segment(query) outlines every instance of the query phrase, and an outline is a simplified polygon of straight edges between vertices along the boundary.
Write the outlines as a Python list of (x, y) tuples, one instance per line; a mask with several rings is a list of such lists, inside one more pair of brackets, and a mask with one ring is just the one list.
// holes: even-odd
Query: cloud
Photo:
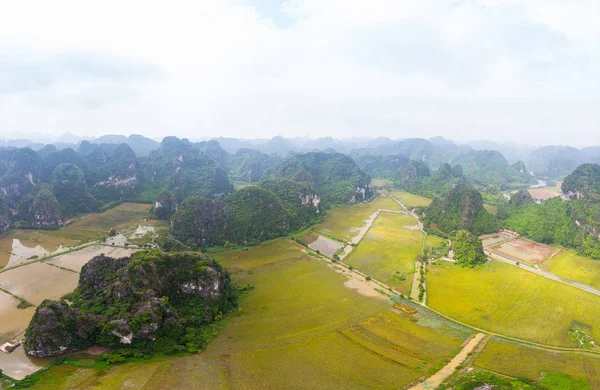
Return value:
[(137, 132), (159, 137), (169, 133), (194, 138), (217, 136), (266, 137), (277, 135), (387, 136), (400, 137), (442, 135), (458, 139), (488, 138), (540, 143), (539, 136), (551, 143), (600, 142), (600, 115), (594, 107), (600, 103), (600, 29), (595, 20), (600, 11), (596, 0), (371, 0), (208, 0), (197, 2), (178, 0), (167, 3), (155, 1), (92, 1), (56, 0), (52, 2), (26, 0), (0, 4), (0, 47), (10, 47), (11, 55), (0, 55), (0, 132), (20, 133), (34, 129), (50, 133)]
[(6, 48), (0, 48), (0, 94), (31, 92), (65, 83), (86, 83), (92, 81), (123, 82), (160, 77), (161, 73), (157, 67), (148, 64), (138, 63), (109, 55), (86, 52), (69, 52), (49, 53), (33, 51), (22, 48)]

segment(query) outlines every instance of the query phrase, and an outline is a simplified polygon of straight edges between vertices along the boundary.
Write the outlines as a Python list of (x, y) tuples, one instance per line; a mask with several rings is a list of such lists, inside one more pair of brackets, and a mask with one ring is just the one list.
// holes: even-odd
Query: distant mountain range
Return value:
[[(460, 157), (472, 151), (495, 151), (500, 153), (509, 165), (523, 161), (526, 169), (541, 178), (560, 179), (572, 172), (580, 164), (600, 162), (600, 146), (593, 146), (579, 149), (569, 146), (546, 146), (538, 147), (481, 140), (458, 144), (442, 137), (426, 139), (418, 138), (394, 140), (386, 137), (336, 139), (329, 137), (313, 139), (305, 137), (287, 138), (279, 136), (269, 139), (243, 139), (220, 137), (212, 139), (218, 142), (219, 148), (233, 156), (241, 150), (243, 155), (253, 151), (277, 158), (284, 158), (294, 154), (318, 151), (345, 153), (358, 161), (365, 156), (403, 156), (411, 160), (421, 160), (427, 163), (430, 169), (436, 170), (444, 163), (457, 163), (464, 159)], [(104, 135), (98, 138), (82, 137), (67, 133), (56, 138), (52, 143), (57, 150), (69, 148), (77, 150), (82, 143), (97, 144), (127, 144), (139, 158), (148, 156), (150, 152), (160, 148), (160, 143), (156, 140), (140, 135), (133, 134), (128, 136), (114, 134)], [(34, 150), (41, 150), (47, 144), (27, 139), (0, 140), (0, 147), (17, 148), (29, 147)], [(238, 173), (243, 176), (243, 172)]]

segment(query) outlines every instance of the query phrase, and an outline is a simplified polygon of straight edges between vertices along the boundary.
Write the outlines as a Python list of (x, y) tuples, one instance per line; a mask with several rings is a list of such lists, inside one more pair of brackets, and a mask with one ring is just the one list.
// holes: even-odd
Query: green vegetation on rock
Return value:
[(434, 198), (430, 206), (426, 209), (424, 221), (426, 226), (435, 225), (442, 231), (447, 234), (457, 230), (465, 229), (477, 235), (493, 232), (497, 230), (498, 225), (494, 217), (484, 209), (482, 196), (477, 190), (469, 186), (457, 185), (447, 191), (443, 199), (438, 198)]
[(25, 335), (25, 349), (29, 355), (40, 357), (57, 356), (94, 345), (118, 348), (121, 354), (135, 353), (145, 355), (156, 353), (173, 353), (186, 350), (194, 352), (204, 348), (210, 336), (204, 329), (236, 305), (237, 292), (231, 284), (228, 272), (217, 262), (203, 255), (195, 253), (184, 253), (168, 254), (155, 251), (134, 253), (130, 258), (116, 259), (104, 256), (95, 257), (83, 267), (77, 289), (66, 297), (71, 303), (64, 301), (44, 301), (37, 309)]
[(198, 197), (190, 197), (183, 201), (172, 218), (172, 233), (177, 240), (193, 248), (204, 248), (218, 245), (222, 245), (229, 239), (232, 220), (232, 215), (227, 205), (222, 201), (209, 199)]
[(478, 237), (466, 230), (458, 230), (452, 237), (452, 248), (454, 252), (454, 259), (456, 260), (456, 264), (463, 267), (471, 267), (488, 262), (483, 250), (482, 244)]
[(291, 219), (282, 202), (273, 192), (257, 186), (250, 186), (239, 190), (225, 199), (225, 202), (229, 208), (232, 216), (232, 222), (228, 230), (228, 234), (230, 241), (242, 244), (255, 244), (267, 240), (283, 236), (290, 230), (290, 223)]
[(287, 159), (276, 169), (272, 176), (279, 178), (284, 178), (299, 182), (308, 182), (320, 194), (326, 204), (341, 204), (357, 202), (369, 199), (373, 195), (370, 186), (370, 177), (360, 169), (352, 159), (344, 154), (338, 153), (311, 152), (294, 156)]

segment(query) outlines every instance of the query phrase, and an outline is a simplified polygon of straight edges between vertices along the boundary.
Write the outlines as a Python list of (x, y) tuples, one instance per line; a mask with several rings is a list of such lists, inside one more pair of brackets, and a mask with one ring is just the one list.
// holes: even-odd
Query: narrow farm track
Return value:
[(483, 333), (478, 333), (473, 337), (472, 337), (459, 353), (445, 366), (439, 371), (424, 381), (410, 388), (410, 390), (433, 390), (439, 387), (448, 377), (454, 373), (457, 368), (468, 358), (470, 353), (473, 352), (486, 335)]
[(517, 265), (518, 262), (506, 258), (491, 252), (486, 251), (487, 256), (493, 259), (519, 268), (524, 270), (557, 282), (562, 283), (581, 290), (595, 295), (600, 296), (600, 290), (590, 286), (580, 283), (568, 280), (560, 277), (554, 274), (540, 269), (536, 269), (528, 266), (521, 266)]
[[(600, 357), (600, 351), (586, 350), (582, 350), (578, 348), (561, 347), (557, 346), (543, 344), (521, 339), (479, 328), (469, 324), (462, 322), (436, 310), (419, 301), (409, 297), (409, 299), (424, 309), (436, 314), (448, 320), (483, 334), (496, 337), (515, 342), (552, 352), (566, 352), (589, 356)], [(323, 259), (331, 263), (345, 267), (347, 271), (365, 277), (367, 276), (361, 272), (354, 269), (349, 269), (347, 265), (342, 262), (338, 262), (329, 257), (310, 250), (310, 253), (315, 257)], [(394, 197), (392, 198), (405, 209), (407, 213), (415, 219), (422, 233), (426, 234), (423, 230), (421, 222), (416, 214), (410, 212), (402, 202)], [(374, 278), (370, 279), (385, 290), (397, 295), (402, 295), (397, 290)], [(374, 218), (370, 221), (369, 228), (375, 222), (376, 218)]]

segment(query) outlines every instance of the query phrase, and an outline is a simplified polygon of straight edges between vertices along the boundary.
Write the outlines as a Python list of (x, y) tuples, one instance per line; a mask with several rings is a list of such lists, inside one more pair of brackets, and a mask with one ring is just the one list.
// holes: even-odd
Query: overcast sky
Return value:
[(216, 136), (255, 138), (279, 135), (321, 137), (386, 136), (394, 138), (443, 136), (460, 141), (472, 139), (510, 140), (536, 144), (600, 145), (600, 0), (202, 0), (190, 1), (72, 0), (0, 1), (0, 138), (24, 137), (35, 133), (57, 135), (68, 132), (79, 135), (98, 136), (105, 133), (142, 134), (159, 139), (168, 134), (197, 139)]

